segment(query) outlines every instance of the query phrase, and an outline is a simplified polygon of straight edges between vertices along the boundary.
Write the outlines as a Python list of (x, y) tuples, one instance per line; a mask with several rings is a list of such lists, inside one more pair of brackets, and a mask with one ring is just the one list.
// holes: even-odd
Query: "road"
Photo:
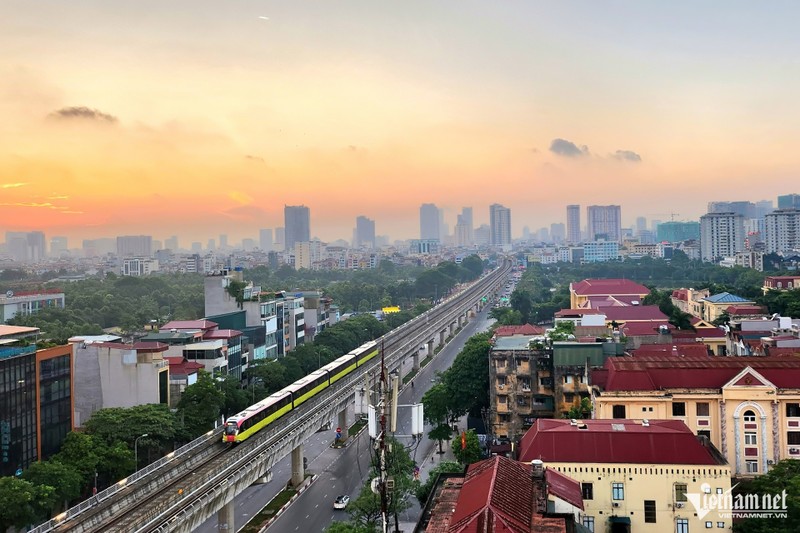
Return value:
[[(322, 532), (334, 520), (346, 521), (349, 517), (346, 511), (334, 511), (332, 507), (334, 498), (340, 494), (349, 494), (352, 500), (357, 497), (369, 471), (369, 437), (364, 431), (357, 440), (344, 449), (325, 449), (309, 466), (309, 470), (320, 475), (316, 481), (277, 519), (269, 526), (269, 531), (280, 532)], [(414, 379), (415, 387), (406, 386), (400, 394), (400, 404), (419, 403), (438, 372), (449, 368), (456, 356), (462, 349), (467, 339), (478, 332), (485, 331), (494, 320), (488, 319), (489, 305), (465, 327)], [(411, 455), (418, 462), (425, 460), (432, 454), (437, 443), (424, 436)], [(398, 412), (398, 434), (410, 434), (410, 410), (401, 408)], [(412, 507), (399, 518), (403, 522), (416, 522), (421, 510), (417, 501), (412, 496)], [(411, 439), (401, 439), (407, 446), (411, 445)], [(426, 435), (430, 428), (426, 427)]]

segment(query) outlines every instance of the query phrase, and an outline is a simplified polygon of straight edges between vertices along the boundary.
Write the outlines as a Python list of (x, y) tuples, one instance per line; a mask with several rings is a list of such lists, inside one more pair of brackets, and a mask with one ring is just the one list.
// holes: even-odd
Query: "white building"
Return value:
[(584, 243), (583, 248), (583, 263), (603, 262), (615, 260), (619, 259), (619, 243), (615, 241), (596, 240)]
[(621, 242), (622, 237), (621, 220), (621, 209), (619, 205), (611, 205), (605, 206), (593, 205), (587, 207), (587, 215), (588, 241), (594, 241), (602, 239), (608, 241)]
[(766, 215), (764, 221), (764, 231), (765, 251), (768, 253), (778, 253), (783, 254), (794, 253), (800, 249), (800, 210), (796, 209), (780, 209)]
[(720, 213), (708, 213), (700, 218), (701, 238), (700, 236), (701, 256), (703, 261), (715, 262), (725, 257), (734, 257), (736, 253), (744, 250), (745, 235), (744, 228), (744, 217), (740, 214), (736, 214), (732, 212), (724, 212)]
[(511, 246), (511, 210), (499, 204), (492, 204), (490, 207), (490, 244), (494, 246)]
[(3, 294), (0, 294), (0, 322), (4, 323), (18, 315), (21, 316), (27, 316), (35, 313), (42, 309), (50, 307), (65, 308), (65, 297), (64, 293), (56, 289), (45, 290), (26, 292), (15, 292), (10, 290)]
[(122, 276), (144, 276), (159, 271), (159, 261), (155, 259), (139, 257), (134, 258), (124, 258), (122, 263), (121, 272), (120, 272)]

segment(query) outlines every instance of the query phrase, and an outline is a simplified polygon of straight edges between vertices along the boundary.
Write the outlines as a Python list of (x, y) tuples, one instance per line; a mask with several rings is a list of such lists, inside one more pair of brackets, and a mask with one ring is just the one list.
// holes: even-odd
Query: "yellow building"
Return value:
[(800, 360), (783, 357), (725, 357), (655, 355), (613, 358), (607, 360), (604, 369), (592, 371), (594, 417), (601, 419), (669, 419), (682, 421), (696, 434), (708, 437), (730, 464), (734, 476), (753, 476), (767, 472), (772, 464), (787, 458), (800, 458)]
[(707, 440), (696, 437), (682, 422), (675, 420), (653, 420), (636, 422), (631, 420), (553, 420), (539, 419), (519, 444), (519, 460), (523, 462), (542, 461), (548, 469), (553, 469), (581, 483), (584, 509), (579, 521), (592, 532), (628, 533), (632, 532), (687, 533), (704, 529), (731, 529), (731, 519), (713, 508), (706, 514), (692, 502), (703, 495), (722, 495), (731, 490), (730, 469), (721, 455)]
[(644, 297), (651, 293), (647, 287), (627, 279), (586, 279), (579, 282), (570, 284), (570, 305), (571, 309), (586, 308), (598, 308), (610, 305), (638, 305)]
[(707, 322), (711, 323), (715, 320), (725, 311), (731, 306), (754, 305), (756, 302), (725, 292), (713, 295), (703, 299), (703, 314), (702, 318)]

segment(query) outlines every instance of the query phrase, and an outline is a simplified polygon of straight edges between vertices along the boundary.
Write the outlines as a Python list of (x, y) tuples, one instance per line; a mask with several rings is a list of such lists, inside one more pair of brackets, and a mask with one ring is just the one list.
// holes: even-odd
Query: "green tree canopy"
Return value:
[(5, 531), (12, 527), (20, 529), (40, 521), (48, 517), (53, 500), (54, 489), (50, 486), (44, 485), (37, 485), (26, 480), (13, 477), (0, 477), (0, 531)]
[(477, 434), (471, 429), (455, 436), (451, 443), (452, 448), (457, 460), (462, 464), (467, 465), (480, 461), (482, 458), (482, 452)]
[(216, 421), (220, 420), (224, 402), (224, 397), (215, 380), (209, 373), (201, 370), (196, 383), (190, 385), (184, 390), (177, 407), (177, 414), (178, 420), (182, 421), (182, 430), (185, 439), (192, 440), (212, 429)]

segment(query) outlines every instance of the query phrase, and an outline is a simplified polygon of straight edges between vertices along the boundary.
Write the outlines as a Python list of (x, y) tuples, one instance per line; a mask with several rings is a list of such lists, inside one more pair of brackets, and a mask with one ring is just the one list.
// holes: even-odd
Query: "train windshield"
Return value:
[(238, 428), (236, 423), (230, 423), (226, 424), (225, 430), (225, 434), (228, 435), (235, 435), (237, 432)]

